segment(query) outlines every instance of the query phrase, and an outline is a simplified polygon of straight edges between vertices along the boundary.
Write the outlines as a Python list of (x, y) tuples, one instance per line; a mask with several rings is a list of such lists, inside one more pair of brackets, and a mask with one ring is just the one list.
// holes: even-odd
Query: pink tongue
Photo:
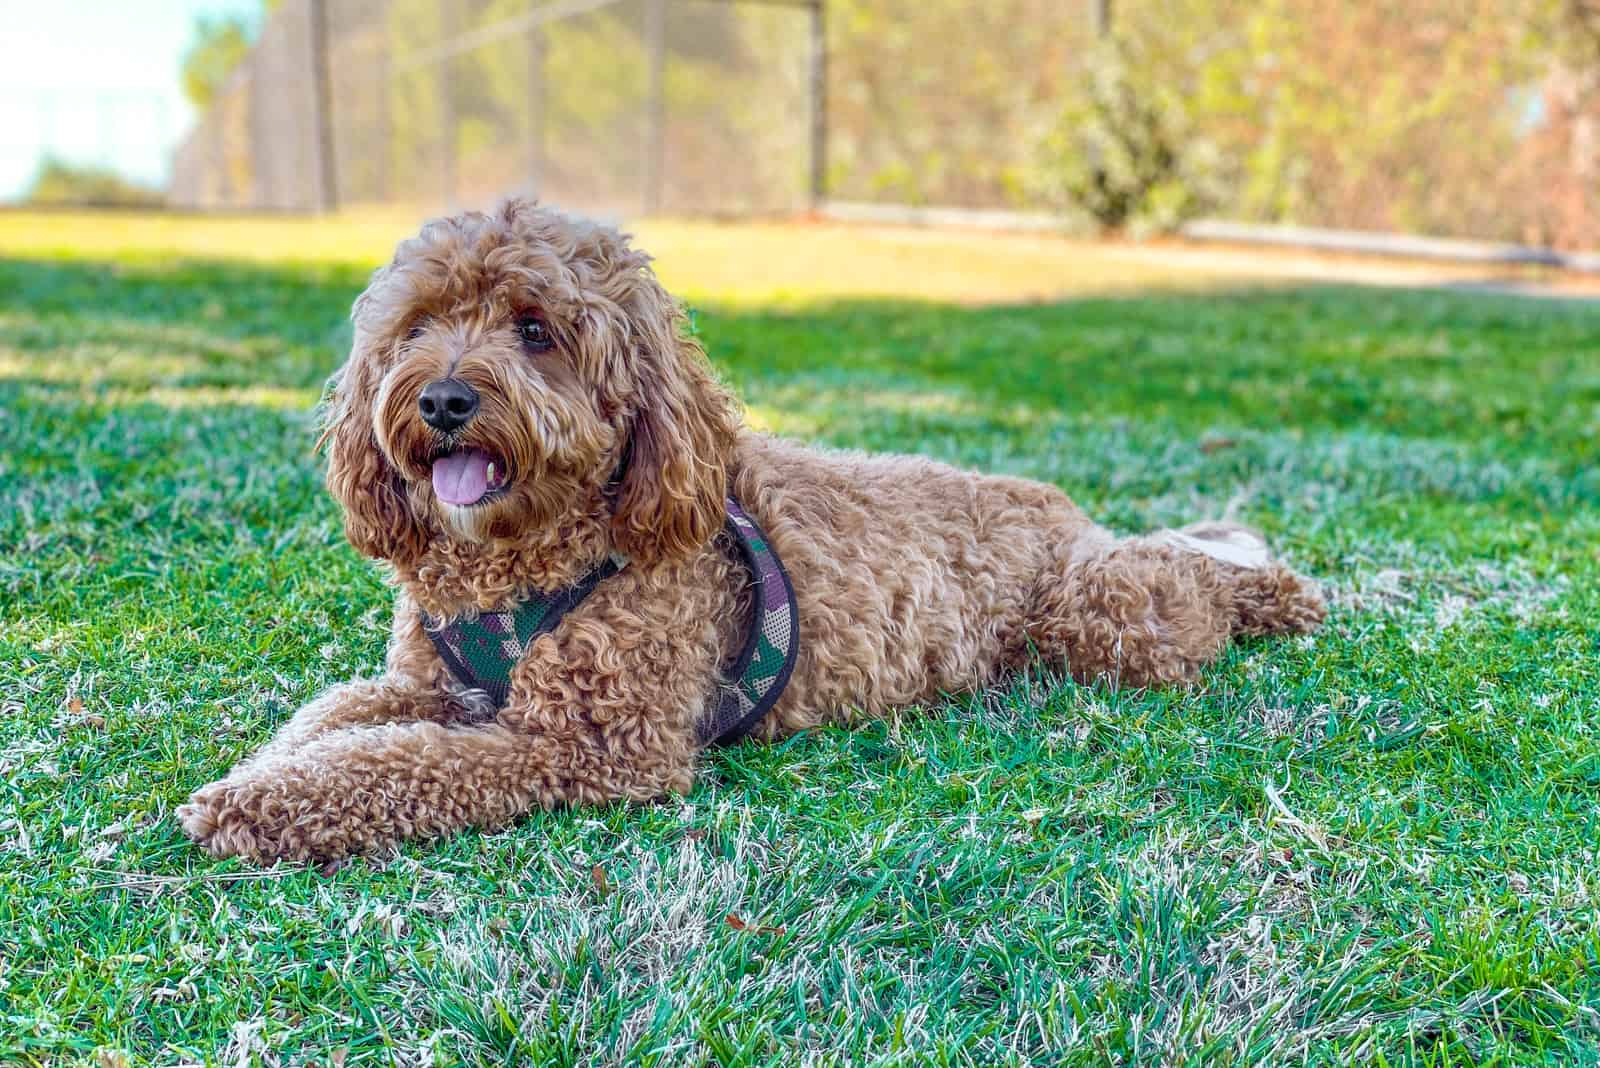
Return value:
[(432, 483), (437, 496), (447, 503), (454, 505), (472, 505), (483, 497), (488, 487), (488, 465), (491, 457), (478, 449), (463, 449), (437, 459), (432, 466)]

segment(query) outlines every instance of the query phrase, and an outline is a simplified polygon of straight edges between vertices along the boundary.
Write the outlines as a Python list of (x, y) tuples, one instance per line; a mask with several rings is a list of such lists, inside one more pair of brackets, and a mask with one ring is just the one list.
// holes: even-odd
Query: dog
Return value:
[[(501, 829), (532, 808), (649, 800), (691, 789), (701, 751), (720, 738), (705, 727), (768, 600), (793, 628), (778, 695), (737, 733), (769, 741), (824, 723), (847, 723), (989, 687), (1033, 661), (1127, 688), (1186, 685), (1237, 636), (1310, 632), (1325, 617), (1317, 587), (1276, 561), (1253, 532), (1223, 523), (1121, 539), (1093, 523), (1060, 489), (1033, 481), (972, 473), (917, 457), (824, 451), (750, 431), (643, 254), (622, 233), (514, 199), (493, 211), (433, 220), (402, 244), (353, 305), (353, 350), (331, 382), (325, 417), (329, 485), (354, 548), (387, 564), (395, 592), (392, 631), (383, 674), (333, 687), (299, 710), (264, 747), (178, 808), (181, 829), (216, 857), (325, 863), (471, 827)], [(439, 630), (499, 619), (530, 597), (583, 588), (551, 628), (512, 646), (498, 699), (476, 685)], [(781, 565), (763, 594), (729, 520), (735, 508)]]

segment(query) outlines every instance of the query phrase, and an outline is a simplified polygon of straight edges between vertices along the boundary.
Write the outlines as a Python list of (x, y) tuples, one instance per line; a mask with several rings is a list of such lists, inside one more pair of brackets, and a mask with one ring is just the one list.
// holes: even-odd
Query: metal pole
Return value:
[(1113, 23), (1113, 8), (1114, 0), (1091, 0), (1093, 22), (1096, 35), (1101, 38), (1109, 37), (1112, 33)]
[(207, 197), (207, 206), (212, 208), (229, 207), (229, 162), (226, 154), (223, 134), (226, 117), (218, 104), (222, 99), (220, 93), (210, 109), (209, 154), (212, 160), (213, 177)]
[[(444, 202), (452, 211), (456, 206), (458, 193), (457, 180), (457, 166), (458, 132), (456, 128), (456, 105), (453, 74), (454, 56), (447, 56), (439, 63), (440, 91), (440, 128), (439, 136), (442, 153), (440, 169)], [(459, 25), (458, 0), (442, 0), (441, 15), (444, 36), (447, 40), (456, 37)]]
[(376, 202), (386, 201), (390, 195), (390, 170), (393, 157), (393, 130), (391, 116), (391, 74), (387, 37), (379, 39), (377, 46), (377, 56), (373, 64), (375, 79), (374, 89), (375, 125), (371, 198)]
[(528, 70), (529, 126), (527, 133), (529, 154), (528, 165), (528, 187), (530, 195), (537, 197), (542, 193), (544, 184), (546, 125), (545, 68), (545, 42), (542, 24), (536, 24), (528, 30)]
[(659, 213), (662, 208), (665, 161), (665, 124), (666, 0), (648, 0), (646, 36), (649, 52), (648, 109), (644, 169), (643, 207), (646, 215)]
[(309, 19), (310, 55), (314, 85), (314, 107), (318, 148), (319, 211), (334, 212), (338, 205), (337, 175), (334, 128), (332, 111), (333, 103), (328, 50), (327, 0), (309, 0)]
[(811, 124), (810, 135), (811, 163), (810, 186), (810, 206), (813, 211), (821, 211), (827, 196), (828, 146), (828, 55), (825, 10), (825, 0), (813, 0), (810, 9)]
[[(246, 137), (249, 172), (248, 190), (244, 195), (245, 203), (240, 206), (258, 210), (269, 206), (279, 207), (272, 202), (274, 191), (269, 184), (269, 174), (265, 157), (268, 151), (270, 133), (260, 87), (253, 75), (244, 82), (243, 99), (246, 111), (245, 117), (247, 124)], [(304, 207), (297, 203), (288, 203), (290, 210)]]

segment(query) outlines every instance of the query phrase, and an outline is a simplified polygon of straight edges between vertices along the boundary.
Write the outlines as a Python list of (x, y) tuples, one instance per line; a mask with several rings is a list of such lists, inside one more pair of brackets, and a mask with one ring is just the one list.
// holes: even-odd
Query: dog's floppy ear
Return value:
[(682, 310), (647, 272), (627, 301), (638, 387), (626, 461), (612, 523), (613, 540), (620, 552), (647, 562), (690, 554), (708, 542), (724, 524), (729, 462), (740, 422), (731, 398), (715, 378), (699, 342), (685, 335)]
[(371, 378), (363, 334), (358, 328), (351, 357), (329, 380), (323, 439), (329, 443), (328, 488), (341, 505), (347, 539), (361, 554), (403, 563), (421, 554), (426, 538), (410, 507), (403, 482), (382, 453), (375, 438), (372, 415), (375, 387)]

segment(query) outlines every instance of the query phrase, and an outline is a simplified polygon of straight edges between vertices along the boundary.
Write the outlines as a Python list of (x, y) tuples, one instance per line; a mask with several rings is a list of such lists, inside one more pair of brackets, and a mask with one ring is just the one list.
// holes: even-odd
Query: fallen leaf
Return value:
[(81, 715), (84, 710), (84, 704), (80, 697), (74, 696), (69, 701), (67, 705), (68, 711), (74, 715)]
[(151, 991), (152, 1000), (157, 1002), (170, 1001), (189, 1001), (195, 999), (198, 992), (193, 982), (187, 978), (179, 981), (176, 987), (162, 986), (156, 988)]
[(330, 1054), (330, 1062), (331, 1068), (344, 1068), (350, 1049), (346, 1046), (335, 1048)]
[(782, 926), (752, 925), (734, 913), (728, 913), (725, 918), (726, 925), (737, 931), (761, 934), (776, 934), (781, 935), (786, 933), (786, 928)]
[(1202, 452), (1209, 455), (1232, 447), (1237, 444), (1237, 439), (1226, 437), (1217, 437), (1203, 440), (1198, 447)]
[(592, 883), (598, 895), (603, 899), (610, 894), (612, 888), (604, 869), (597, 864), (592, 867), (591, 874)]

